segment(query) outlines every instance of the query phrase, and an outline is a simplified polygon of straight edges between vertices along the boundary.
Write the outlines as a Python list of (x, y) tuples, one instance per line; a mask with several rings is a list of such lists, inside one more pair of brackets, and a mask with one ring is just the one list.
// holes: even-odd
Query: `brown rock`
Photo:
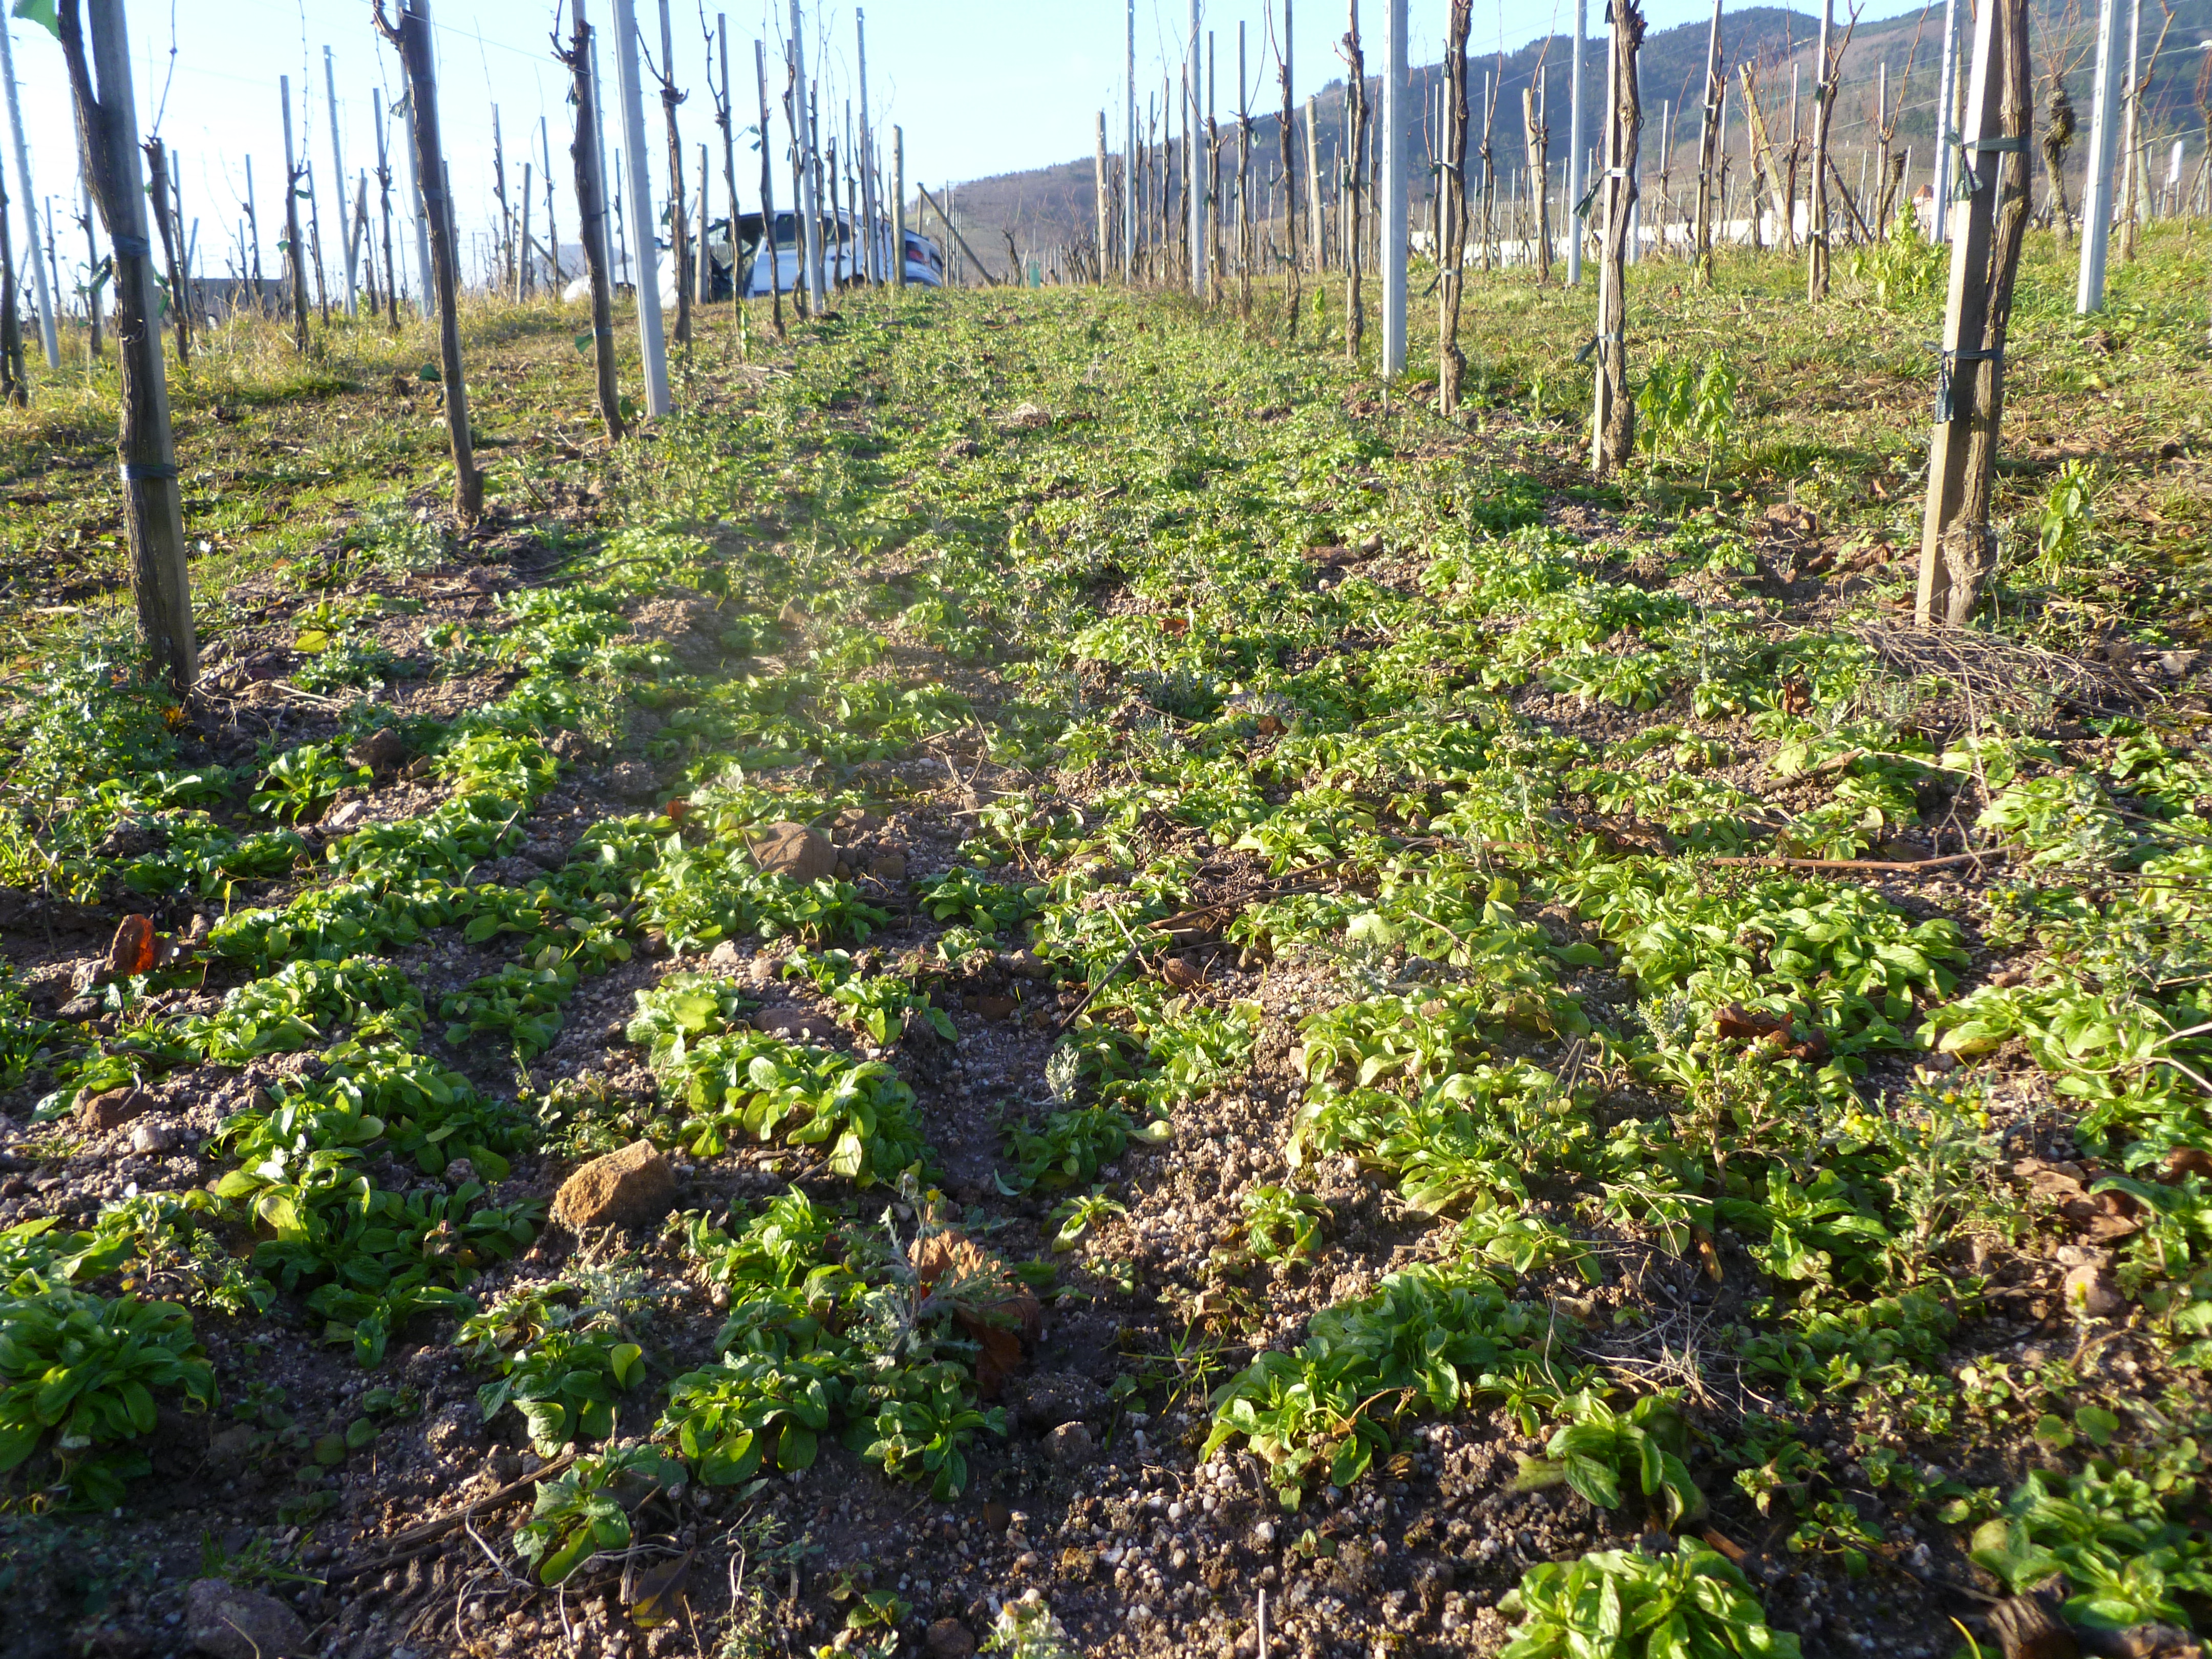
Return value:
[(2160, 1180), (2168, 1182), (2177, 1182), (2191, 1176), (2212, 1176), (2212, 1154), (2197, 1147), (2179, 1147), (2169, 1152), (2161, 1164)]
[(878, 815), (864, 808), (851, 805), (840, 811), (832, 822), (832, 829), (839, 841), (848, 841), (871, 834), (883, 827), (884, 820)]
[(935, 1620), (928, 1626), (925, 1638), (925, 1648), (931, 1659), (968, 1659), (977, 1652), (975, 1638), (965, 1625), (954, 1619), (945, 1618)]
[(103, 1133), (117, 1128), (143, 1114), (150, 1103), (136, 1085), (106, 1091), (80, 1102), (76, 1109), (78, 1127), (85, 1133)]
[(749, 832), (748, 842), (753, 858), (763, 870), (786, 875), (806, 883), (832, 875), (838, 861), (834, 846), (821, 832), (795, 823), (780, 821)]
[(307, 1626), (292, 1609), (271, 1596), (213, 1577), (194, 1581), (187, 1590), (185, 1611), (187, 1626), (197, 1650), (215, 1659), (302, 1659), (312, 1652)]
[(601, 1226), (647, 1224), (659, 1220), (674, 1206), (677, 1198), (675, 1176), (671, 1167), (650, 1142), (641, 1140), (582, 1165), (562, 1183), (554, 1200), (550, 1218), (574, 1231)]
[(907, 871), (907, 860), (904, 854), (892, 851), (878, 854), (871, 863), (870, 872), (878, 882), (893, 883), (904, 879)]
[(1046, 1454), (1057, 1465), (1065, 1468), (1076, 1468), (1089, 1463), (1094, 1453), (1094, 1445), (1089, 1428), (1080, 1421), (1063, 1424), (1049, 1431), (1042, 1439)]
[(615, 766), (608, 775), (609, 786), (619, 795), (632, 801), (647, 799), (659, 792), (658, 779), (653, 769), (643, 762), (628, 760)]
[(2069, 1309), (2092, 1318), (2109, 1318), (2121, 1312), (2127, 1304), (2108, 1268), (2087, 1264), (2071, 1268), (2062, 1281), (2062, 1297)]
[(393, 727), (383, 726), (355, 744), (349, 751), (349, 758), (356, 765), (368, 768), (374, 775), (382, 778), (395, 773), (408, 762), (410, 757), (406, 744)]
[(1018, 1006), (1015, 999), (997, 995), (983, 995), (968, 998), (968, 1006), (983, 1018), (994, 1021), (1003, 1021), (1013, 1014)]

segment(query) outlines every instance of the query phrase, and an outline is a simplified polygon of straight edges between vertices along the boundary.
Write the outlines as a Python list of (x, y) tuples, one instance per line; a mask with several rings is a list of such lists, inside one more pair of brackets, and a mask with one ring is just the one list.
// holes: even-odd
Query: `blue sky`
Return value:
[[(348, 174), (374, 161), (369, 90), (396, 87), (395, 57), (374, 35), (366, 0), (126, 0), (143, 131), (167, 83), (160, 131), (181, 156), (186, 216), (201, 218), (202, 268), (221, 274), (209, 249), (234, 234), (247, 153), (253, 155), (265, 261), (274, 261), (270, 184), (283, 171), (278, 76), (290, 75), (297, 120), (303, 80), (308, 84), (304, 129), (319, 187), (329, 179), (329, 123), (323, 93), (322, 47), (331, 46), (337, 79), (342, 141)], [(909, 173), (933, 185), (1090, 155), (1097, 110), (1108, 109), (1109, 147), (1119, 149), (1125, 10), (1121, 0), (881, 0), (866, 7), (871, 99), (878, 120), (902, 125)], [(550, 0), (434, 0), (449, 166), (465, 231), (489, 222), (492, 106), (497, 104), (514, 178), (544, 116), (553, 143), (563, 225), (574, 226), (567, 183), (565, 76), (550, 56)], [(41, 29), (14, 23), (16, 68), (39, 191), (59, 198), (74, 189), (73, 143), (58, 47)], [(1218, 102), (1232, 106), (1237, 26), (1243, 21), (1261, 102), (1274, 103), (1268, 8), (1261, 0), (1212, 0), (1205, 21), (1215, 34)], [(824, 114), (837, 113), (855, 87), (854, 7), (808, 6), (811, 67), (826, 76)], [(681, 113), (688, 157), (714, 135), (697, 0), (672, 0), (678, 82), (691, 94)], [(1298, 97), (1337, 76), (1345, 5), (1297, 0), (1294, 58)], [(1139, 100), (1177, 71), (1188, 5), (1138, 0), (1137, 38)], [(1573, 20), (1568, 0), (1517, 0), (1477, 9), (1474, 49), (1510, 48)], [(756, 0), (727, 10), (740, 126), (752, 120), (752, 40), (787, 28), (788, 0), (773, 15)], [(1410, 0), (1412, 58), (1418, 63), (1441, 56), (1446, 0)], [(1654, 30), (1708, 15), (1698, 0), (1646, 0)], [(1378, 53), (1382, 0), (1364, 0), (1361, 15), (1371, 64)], [(665, 173), (659, 111), (647, 108), (657, 195)], [(750, 206), (757, 161), (740, 154), (740, 193)], [(641, 0), (639, 18), (649, 40), (658, 40), (657, 6)], [(609, 0), (590, 0), (592, 20), (604, 29), (612, 15)], [(1592, 0), (1591, 27), (1598, 28), (1603, 0)], [(602, 47), (609, 99), (614, 71)], [(64, 255), (82, 237), (61, 234)], [(771, 57), (771, 95), (781, 79)]]

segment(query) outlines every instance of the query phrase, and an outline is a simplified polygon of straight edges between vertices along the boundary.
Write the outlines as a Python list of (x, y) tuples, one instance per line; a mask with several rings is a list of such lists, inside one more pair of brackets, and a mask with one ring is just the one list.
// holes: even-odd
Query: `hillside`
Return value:
[[(1873, 144), (1872, 106), (1879, 65), (1887, 65), (1893, 103), (1901, 103), (1895, 142), (1915, 150), (1915, 178), (1923, 179), (1933, 144), (1942, 30), (1941, 6), (1857, 27), (1845, 52), (1835, 138), (1839, 159), (1854, 178), (1860, 150)], [(1003, 274), (1008, 232), (1025, 253), (1086, 240), (1094, 211), (1094, 161), (1088, 155), (1061, 163), (968, 181), (955, 187), (954, 210), (963, 234), (995, 274)], [(1737, 67), (1753, 64), (1778, 143), (1787, 131), (1790, 69), (1800, 70), (1804, 95), (1801, 120), (1809, 123), (1819, 17), (1780, 7), (1757, 6), (1729, 12), (1723, 19), (1723, 58), (1731, 84), (1729, 149), (1740, 173), (1743, 145)], [(1676, 190), (1695, 165), (1696, 117), (1709, 27), (1701, 21), (1650, 33), (1640, 53), (1647, 164), (1653, 171), (1670, 105)], [(1563, 33), (1534, 40), (1511, 53), (1470, 61), (1472, 95), (1479, 105), (1486, 77), (1498, 83), (1494, 150), (1501, 173), (1525, 165), (1520, 121), (1522, 94), (1542, 75), (1548, 89), (1554, 191), (1568, 128), (1570, 38)], [(2146, 100), (2148, 132), (2193, 134), (2203, 130), (2194, 88), (2201, 40), (2212, 35), (2212, 0), (2175, 0), (2172, 25)], [(2039, 122), (2047, 104), (2045, 77), (2057, 69), (2079, 112), (2082, 137), (2072, 151), (2076, 201), (2094, 74), (2094, 13), (2044, 0), (2037, 35)], [(1412, 189), (1417, 218), (1427, 197), (1431, 116), (1443, 76), (1441, 62), (1413, 67), (1406, 126), (1416, 155)], [(1343, 137), (1344, 85), (1337, 80), (1318, 94), (1324, 177), (1334, 176)], [(1276, 177), (1279, 114), (1255, 118), (1254, 163), (1263, 180)], [(1583, 76), (1586, 110), (1602, 105), (1605, 52), (1601, 35), (1586, 51)], [(2142, 50), (2149, 53), (2161, 21), (2146, 12)], [(1118, 112), (1109, 111), (1109, 143), (1120, 146)]]

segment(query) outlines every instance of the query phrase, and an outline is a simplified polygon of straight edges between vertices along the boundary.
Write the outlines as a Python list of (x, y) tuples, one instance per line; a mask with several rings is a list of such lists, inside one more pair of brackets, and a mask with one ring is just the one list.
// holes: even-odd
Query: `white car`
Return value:
[[(773, 255), (762, 236), (763, 216), (757, 212), (738, 216), (737, 255), (746, 297), (765, 297), (776, 289), (788, 293), (800, 285), (799, 216), (787, 210), (775, 214)], [(859, 217), (841, 211), (834, 221), (824, 216), (824, 275), (833, 289), (867, 280), (860, 239), (865, 233)], [(915, 286), (941, 287), (945, 282), (945, 258), (934, 241), (908, 228), (905, 233), (905, 282)], [(710, 226), (708, 251), (714, 267), (709, 293), (714, 301), (727, 301), (732, 294), (732, 253), (726, 218)], [(661, 298), (665, 308), (675, 304), (675, 262), (664, 252), (661, 265)], [(892, 227), (879, 218), (873, 222), (881, 266), (888, 264)]]

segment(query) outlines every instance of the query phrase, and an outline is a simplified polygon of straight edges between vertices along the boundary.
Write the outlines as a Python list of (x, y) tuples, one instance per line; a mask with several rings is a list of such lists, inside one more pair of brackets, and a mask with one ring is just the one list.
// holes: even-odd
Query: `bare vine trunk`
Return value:
[(569, 46), (564, 51), (556, 37), (554, 55), (570, 71), (576, 122), (570, 148), (586, 264), (589, 280), (597, 402), (608, 441), (618, 441), (624, 435), (616, 375), (614, 328), (611, 320), (611, 283), (607, 266), (604, 226), (606, 206), (598, 168), (599, 119), (592, 72), (592, 30), (586, 21), (585, 0), (574, 0), (574, 19)]
[(1467, 226), (1465, 169), (1469, 117), (1467, 46), (1471, 23), (1471, 0), (1450, 0), (1444, 61), (1446, 110), (1445, 154), (1438, 175), (1439, 414), (1450, 416), (1457, 410), (1466, 359), (1458, 340)]
[(428, 227), (439, 330), (441, 385), (455, 473), (453, 509), (459, 522), (473, 525), (482, 514), (483, 477), (475, 463), (458, 319), (459, 283), (453, 215), (441, 140), (434, 64), (427, 17), (412, 0), (400, 0), (403, 9), (397, 27), (386, 19), (384, 0), (375, 0), (374, 15), (378, 28), (398, 52), (409, 88), (410, 126)]

